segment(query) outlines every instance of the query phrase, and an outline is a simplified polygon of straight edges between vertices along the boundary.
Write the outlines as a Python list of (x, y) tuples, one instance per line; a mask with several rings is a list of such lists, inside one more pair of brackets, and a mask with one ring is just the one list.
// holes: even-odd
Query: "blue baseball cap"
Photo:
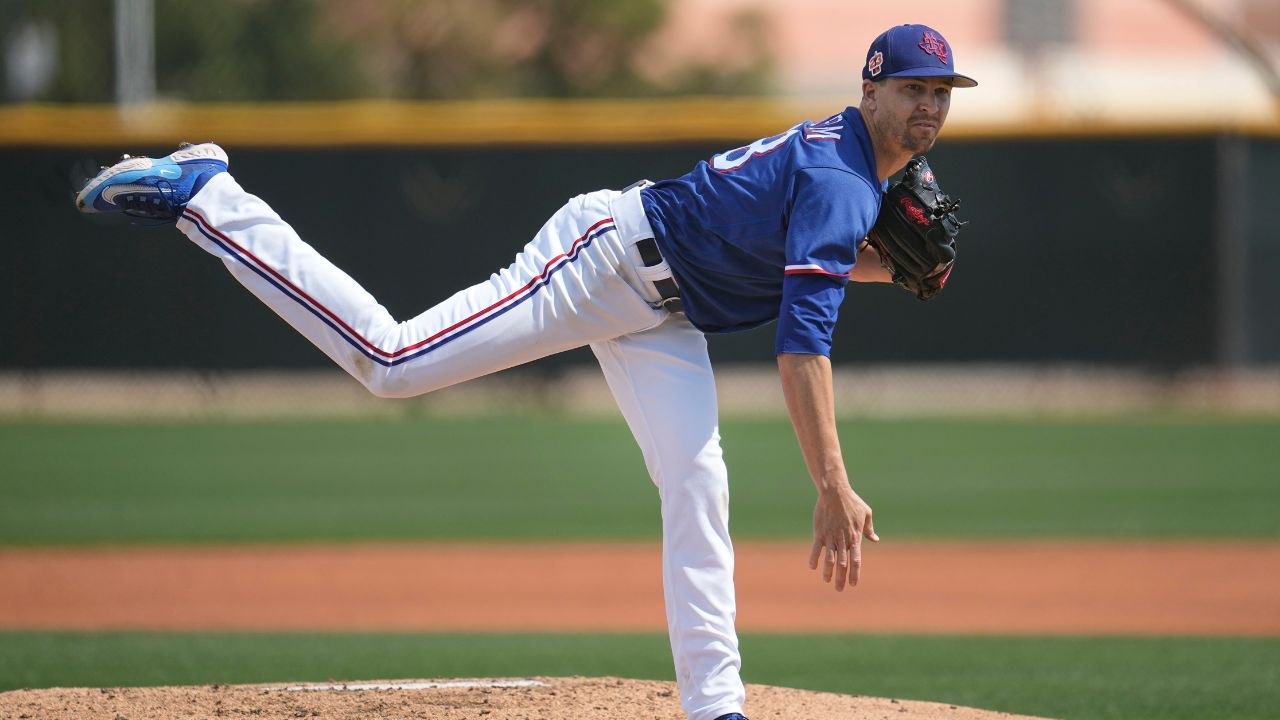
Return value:
[(889, 77), (953, 77), (955, 87), (973, 87), (978, 84), (973, 78), (955, 72), (952, 48), (942, 35), (928, 26), (916, 24), (906, 24), (891, 28), (877, 37), (870, 45), (862, 74), (863, 79), (876, 81)]

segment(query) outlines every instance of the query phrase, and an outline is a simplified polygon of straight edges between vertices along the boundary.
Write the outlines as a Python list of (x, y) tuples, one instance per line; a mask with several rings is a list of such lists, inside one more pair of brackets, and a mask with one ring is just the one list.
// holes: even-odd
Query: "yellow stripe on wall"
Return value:
[[(359, 101), (324, 103), (217, 104), (160, 104), (131, 108), (108, 105), (30, 105), (0, 106), (0, 146), (51, 146), (56, 147), (170, 145), (182, 140), (211, 140), (239, 147), (296, 147), (546, 145), (622, 145), (715, 141), (743, 142), (780, 132), (802, 119), (819, 120), (844, 107), (840, 100), (828, 102), (756, 99), (687, 98), (666, 100), (519, 100), (448, 102)], [(946, 139), (1058, 137), (1208, 135), (1228, 133), (1280, 138), (1280, 122), (1254, 125), (1083, 123), (952, 124), (943, 132)]]

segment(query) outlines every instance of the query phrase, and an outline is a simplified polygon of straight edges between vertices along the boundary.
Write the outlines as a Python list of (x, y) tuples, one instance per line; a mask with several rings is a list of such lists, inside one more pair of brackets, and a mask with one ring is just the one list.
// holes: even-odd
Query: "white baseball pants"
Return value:
[(645, 268), (633, 243), (652, 234), (635, 189), (625, 193), (605, 190), (575, 197), (553, 215), (509, 267), (406, 321), (398, 322), (365, 289), (309, 246), (265, 202), (243, 190), (228, 173), (220, 173), (190, 201), (177, 227), (201, 248), (222, 259), (235, 278), (373, 393), (387, 398), (419, 395), (575, 347), (591, 345), (609, 386), (642, 451), (646, 466), (662, 498), (664, 600), (682, 705), (691, 720), (709, 720), (741, 709), (744, 698), (734, 620), (733, 552), (728, 531), (728, 483), (719, 440), (715, 387), (704, 336), (682, 317), (656, 307), (658, 295), (651, 281), (666, 268)]

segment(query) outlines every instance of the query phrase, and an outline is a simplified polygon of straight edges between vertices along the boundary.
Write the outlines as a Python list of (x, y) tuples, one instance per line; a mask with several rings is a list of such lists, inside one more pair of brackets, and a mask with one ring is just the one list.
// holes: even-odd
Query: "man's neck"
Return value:
[(906, 166), (913, 156), (911, 152), (903, 148), (899, 143), (892, 141), (885, 137), (871, 119), (868, 112), (860, 106), (858, 109), (870, 138), (876, 162), (876, 171), (880, 181), (883, 182)]

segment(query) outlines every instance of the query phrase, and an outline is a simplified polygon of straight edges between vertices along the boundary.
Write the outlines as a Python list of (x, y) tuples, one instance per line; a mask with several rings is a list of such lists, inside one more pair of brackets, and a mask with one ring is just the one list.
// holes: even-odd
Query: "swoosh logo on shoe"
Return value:
[(175, 167), (167, 166), (157, 168), (158, 174), (169, 179), (176, 179), (182, 176), (181, 170)]

